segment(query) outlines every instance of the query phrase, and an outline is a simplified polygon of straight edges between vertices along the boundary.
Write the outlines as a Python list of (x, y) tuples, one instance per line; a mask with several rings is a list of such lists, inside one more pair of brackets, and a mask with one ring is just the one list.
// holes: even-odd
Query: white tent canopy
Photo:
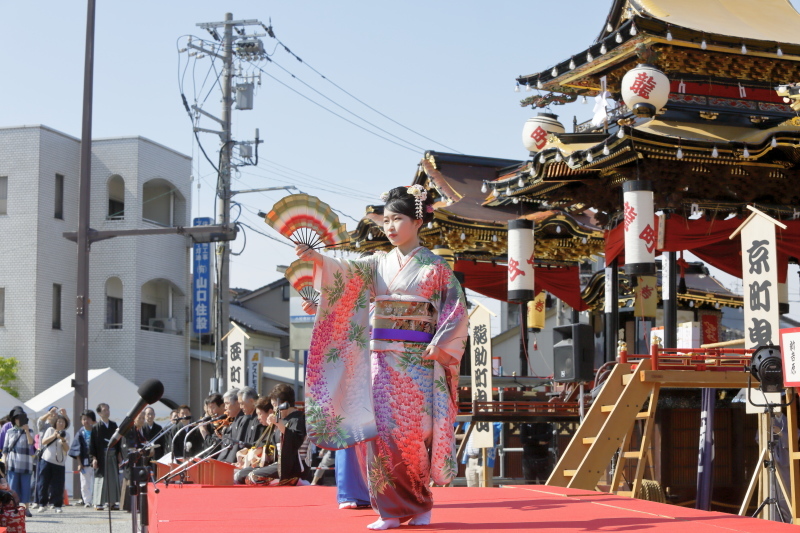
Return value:
[(16, 398), (4, 390), (0, 389), (0, 417), (6, 416), (14, 407), (24, 405), (20, 399)]
[[(88, 370), (88, 408), (94, 410), (99, 403), (108, 403), (110, 408), (110, 419), (119, 423), (140, 398), (137, 386), (111, 368)], [(74, 390), (71, 384), (74, 377), (73, 373), (34, 397), (24, 404), (30, 418), (37, 418), (45, 414), (51, 406), (65, 408), (72, 418)], [(153, 406), (156, 417), (156, 421), (162, 425), (169, 419), (170, 408), (162, 402), (157, 402)], [(74, 420), (75, 424), (79, 424), (80, 420)], [(0, 406), (4, 405), (0, 397)], [(5, 412), (0, 408), (0, 414)], [(12, 405), (6, 412), (11, 410)]]

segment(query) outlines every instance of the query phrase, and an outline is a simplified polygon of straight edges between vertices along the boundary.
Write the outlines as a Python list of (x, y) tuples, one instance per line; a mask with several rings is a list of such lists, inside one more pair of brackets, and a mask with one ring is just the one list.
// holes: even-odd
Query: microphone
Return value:
[(193, 417), (189, 416), (185, 416), (183, 417), (179, 417), (175, 419), (176, 421), (189, 420)]
[(115, 446), (121, 439), (132, 427), (136, 418), (147, 405), (157, 402), (162, 396), (164, 392), (164, 387), (163, 383), (156, 379), (151, 379), (144, 382), (137, 391), (141, 398), (137, 402), (125, 417), (115, 433), (109, 441), (109, 448)]

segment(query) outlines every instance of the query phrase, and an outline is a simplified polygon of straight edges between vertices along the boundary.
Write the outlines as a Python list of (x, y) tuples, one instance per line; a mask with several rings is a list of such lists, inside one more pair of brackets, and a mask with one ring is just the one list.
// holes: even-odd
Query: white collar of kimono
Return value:
[(405, 267), (418, 251), (424, 247), (422, 246), (418, 246), (412, 250), (409, 254), (405, 256), (400, 252), (399, 248), (395, 248), (401, 269)]

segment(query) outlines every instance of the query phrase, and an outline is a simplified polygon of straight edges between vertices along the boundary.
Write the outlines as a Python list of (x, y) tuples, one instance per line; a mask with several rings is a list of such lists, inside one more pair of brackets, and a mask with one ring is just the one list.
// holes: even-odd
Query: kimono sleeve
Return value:
[(450, 357), (450, 362), (444, 366), (458, 365), (464, 353), (468, 336), (468, 318), (464, 294), (460, 284), (456, 278), (454, 273), (445, 262), (437, 264), (439, 285), (434, 302), (438, 312), (437, 325), (437, 330), (430, 344), (434, 345), (447, 353)]
[(369, 313), (369, 299), (375, 292), (378, 258), (374, 256), (354, 261), (333, 259), (323, 256), (322, 266), (315, 266), (315, 287), (321, 294), (306, 367), (306, 423), (309, 439), (321, 448), (332, 449), (345, 448), (359, 442), (373, 439), (377, 434), (370, 390)]

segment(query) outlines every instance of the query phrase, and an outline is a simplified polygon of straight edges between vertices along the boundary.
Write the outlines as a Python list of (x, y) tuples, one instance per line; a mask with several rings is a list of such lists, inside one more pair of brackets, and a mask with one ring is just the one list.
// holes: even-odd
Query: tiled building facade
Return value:
[[(63, 238), (62, 232), (77, 231), (80, 160), (80, 140), (43, 126), (0, 128), (0, 356), (14, 356), (20, 361), (18, 389), (23, 401), (73, 372), (77, 257), (75, 244)], [(118, 237), (94, 243), (90, 255), (89, 368), (111, 367), (136, 384), (154, 376), (165, 383), (165, 396), (180, 402), (188, 399), (188, 370), (187, 309), (189, 305), (189, 238), (177, 235)], [(141, 137), (93, 140), (92, 155), (91, 225), (96, 230), (139, 229), (189, 225), (191, 158)]]

